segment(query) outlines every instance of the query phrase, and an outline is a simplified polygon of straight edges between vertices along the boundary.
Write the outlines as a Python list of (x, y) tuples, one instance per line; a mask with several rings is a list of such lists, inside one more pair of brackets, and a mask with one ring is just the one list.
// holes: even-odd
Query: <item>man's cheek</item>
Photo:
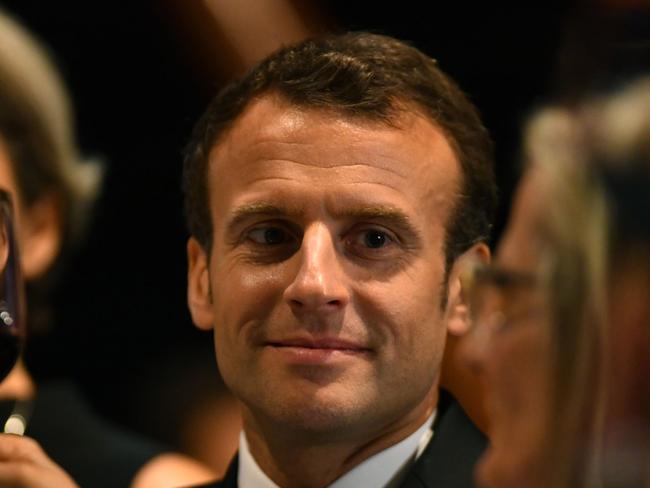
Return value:
[(236, 322), (246, 322), (256, 317), (260, 318), (269, 313), (282, 298), (283, 290), (281, 279), (281, 273), (274, 269), (250, 267), (245, 267), (234, 272), (221, 274), (219, 278), (218, 291), (215, 295), (215, 307), (221, 312), (221, 316), (229, 323)]

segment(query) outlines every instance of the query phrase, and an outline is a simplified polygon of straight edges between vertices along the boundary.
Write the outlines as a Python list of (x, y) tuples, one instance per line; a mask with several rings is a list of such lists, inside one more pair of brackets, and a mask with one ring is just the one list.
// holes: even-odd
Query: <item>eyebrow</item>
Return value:
[[(342, 208), (334, 208), (330, 212), (334, 218), (361, 221), (372, 221), (380, 223), (399, 232), (407, 237), (412, 247), (419, 247), (422, 241), (422, 236), (413, 223), (411, 218), (400, 209), (392, 206), (382, 205), (363, 205), (359, 206), (346, 206)], [(234, 210), (227, 223), (226, 228), (228, 233), (233, 232), (243, 223), (253, 217), (266, 217), (270, 218), (287, 217), (298, 220), (304, 213), (300, 206), (281, 206), (265, 202), (257, 202), (243, 205)]]
[(265, 202), (255, 202), (237, 207), (232, 213), (227, 223), (226, 228), (228, 232), (231, 232), (244, 222), (252, 217), (257, 217), (261, 216), (270, 217), (299, 217), (302, 213), (297, 207), (283, 207)]
[(332, 214), (338, 218), (344, 218), (363, 221), (364, 220), (377, 222), (385, 225), (390, 228), (395, 230), (409, 238), (411, 246), (420, 246), (422, 239), (421, 234), (413, 223), (411, 218), (400, 209), (392, 206), (382, 205), (364, 205), (360, 206), (345, 207), (341, 209), (333, 209)]

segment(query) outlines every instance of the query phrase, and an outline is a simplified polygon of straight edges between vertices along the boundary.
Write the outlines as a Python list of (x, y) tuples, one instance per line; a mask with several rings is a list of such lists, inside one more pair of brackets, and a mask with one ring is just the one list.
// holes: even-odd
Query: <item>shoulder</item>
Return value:
[[(29, 420), (27, 434), (38, 440), (47, 452), (57, 455), (73, 463), (86, 463), (90, 461), (105, 462), (108, 468), (112, 462), (119, 466), (134, 466), (139, 468), (151, 459), (167, 450), (156, 443), (111, 423), (94, 411), (81, 392), (72, 382), (58, 381), (39, 386), (33, 406), (32, 416)], [(93, 446), (92, 456), (88, 455), (87, 448), (89, 444)]]
[[(28, 426), (27, 434), (38, 440), (48, 455), (68, 472), (81, 486), (129, 486), (133, 480), (139, 479), (141, 484), (163, 476), (176, 481), (178, 476), (187, 476), (176, 486), (215, 478), (215, 474), (202, 475), (207, 469), (195, 461), (182, 455), (170, 453), (167, 448), (109, 422), (95, 413), (81, 392), (72, 382), (57, 381), (39, 386)], [(139, 486), (154, 486), (143, 484)]]

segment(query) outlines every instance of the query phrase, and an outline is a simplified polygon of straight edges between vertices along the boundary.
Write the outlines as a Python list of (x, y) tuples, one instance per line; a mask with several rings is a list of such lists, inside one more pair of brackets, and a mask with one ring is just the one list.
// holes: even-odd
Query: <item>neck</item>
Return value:
[(345, 439), (325, 440), (322, 435), (311, 436), (288, 431), (286, 426), (273, 426), (266, 422), (261, 422), (246, 408), (244, 412), (244, 431), (253, 457), (265, 474), (278, 485), (287, 488), (299, 487), (304, 488), (320, 488), (325, 487), (370, 457), (403, 440), (417, 430), (431, 415), (436, 407), (438, 396), (437, 388), (433, 388), (422, 403), (400, 418), (378, 430), (369, 433), (361, 438), (357, 436), (355, 440)]

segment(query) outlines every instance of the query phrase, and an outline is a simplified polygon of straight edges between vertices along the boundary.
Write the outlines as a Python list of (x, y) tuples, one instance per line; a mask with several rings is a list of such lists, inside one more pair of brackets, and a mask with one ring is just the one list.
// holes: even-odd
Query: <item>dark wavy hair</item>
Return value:
[(210, 151), (253, 99), (273, 93), (300, 107), (333, 110), (343, 115), (391, 124), (402, 111), (416, 107), (444, 132), (460, 163), (463, 178), (462, 185), (452, 216), (447, 223), (447, 236), (445, 246), (447, 270), (456, 257), (472, 245), (488, 239), (496, 206), (496, 193), (491, 140), (475, 107), (458, 87), (438, 66), (436, 61), (404, 42), (385, 36), (361, 32), (312, 39), (280, 49), (256, 65), (242, 78), (225, 87), (212, 101), (196, 125), (185, 151), (183, 177), (186, 218), (190, 232), (209, 253), (211, 245), (212, 231), (208, 202), (207, 168)]

